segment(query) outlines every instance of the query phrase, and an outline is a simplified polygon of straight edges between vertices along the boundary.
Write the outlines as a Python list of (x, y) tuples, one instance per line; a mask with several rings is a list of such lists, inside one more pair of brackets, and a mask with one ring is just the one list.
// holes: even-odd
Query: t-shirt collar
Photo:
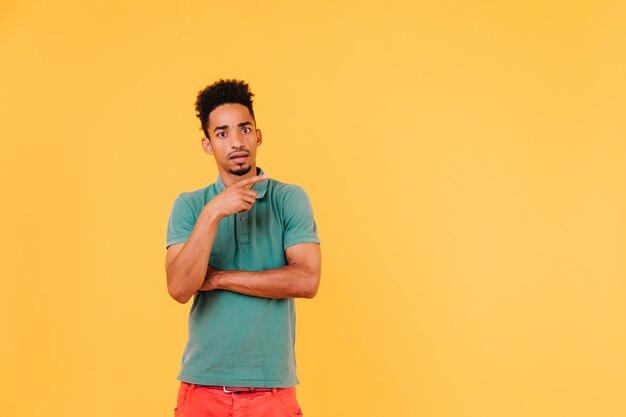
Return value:
[[(267, 190), (268, 184), (268, 179), (255, 183), (252, 187), (253, 190), (257, 192), (257, 199), (263, 198)], [(216, 183), (217, 193), (221, 192), (222, 190), (226, 188), (224, 183), (221, 178), (218, 172)], [(257, 166), (257, 175), (261, 175), (265, 174), (262, 168)]]

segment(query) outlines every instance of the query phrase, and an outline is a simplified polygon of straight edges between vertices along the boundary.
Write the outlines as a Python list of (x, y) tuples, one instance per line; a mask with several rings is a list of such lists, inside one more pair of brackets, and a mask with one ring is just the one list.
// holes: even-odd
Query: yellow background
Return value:
[(626, 28), (626, 4), (620, 1), (331, 2), (249, 1), (234, 2), (10, 1), (0, 2), (2, 231), (2, 288), (0, 292), (0, 416), (173, 416), (189, 308), (167, 296), (164, 268), (166, 224), (175, 195), (209, 185), (218, 175), (214, 160), (200, 149), (201, 130), (193, 107), (197, 92), (217, 79), (235, 77), (249, 82), (255, 95), (256, 120), (265, 137), (256, 161), (271, 177), (305, 187), (312, 201), (322, 243), (323, 275), (317, 298), (297, 300), (298, 396), (305, 416), (544, 417), (565, 416), (622, 417), (626, 415)]

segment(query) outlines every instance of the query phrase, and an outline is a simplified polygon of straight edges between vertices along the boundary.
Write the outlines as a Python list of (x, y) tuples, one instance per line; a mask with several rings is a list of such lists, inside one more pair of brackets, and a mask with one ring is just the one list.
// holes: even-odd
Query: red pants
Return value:
[(272, 391), (250, 392), (227, 393), (222, 390), (181, 381), (178, 392), (176, 408), (174, 410), (175, 417), (281, 417), (302, 416), (302, 412), (296, 398), (296, 391), (295, 386), (287, 388), (273, 388)]

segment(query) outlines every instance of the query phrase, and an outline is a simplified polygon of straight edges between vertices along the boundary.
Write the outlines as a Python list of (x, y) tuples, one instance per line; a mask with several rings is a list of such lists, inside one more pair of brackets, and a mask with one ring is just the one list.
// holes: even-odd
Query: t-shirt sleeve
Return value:
[(301, 186), (294, 185), (285, 198), (284, 215), (284, 226), (283, 245), (284, 249), (295, 244), (309, 242), (320, 243), (317, 230), (317, 226), (315, 221), (311, 204), (307, 194)]
[(185, 193), (181, 193), (175, 200), (168, 220), (166, 239), (166, 248), (173, 244), (186, 242), (192, 231), (196, 221), (195, 215), (189, 203), (185, 198)]

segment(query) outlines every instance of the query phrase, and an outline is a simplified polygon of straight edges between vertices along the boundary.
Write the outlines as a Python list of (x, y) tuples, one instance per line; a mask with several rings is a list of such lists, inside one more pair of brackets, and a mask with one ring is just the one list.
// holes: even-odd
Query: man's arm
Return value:
[(222, 218), (238, 212), (249, 211), (256, 200), (256, 191), (250, 189), (256, 183), (267, 179), (267, 175), (250, 177), (236, 182), (227, 187), (204, 206), (186, 242), (169, 245), (166, 257), (166, 271), (168, 292), (174, 299), (181, 303), (186, 303), (199, 289), (202, 285), (207, 272), (211, 251), (219, 222)]
[(278, 268), (260, 271), (217, 270), (209, 267), (204, 282), (199, 290), (204, 291), (219, 289), (227, 290), (253, 296), (269, 298), (312, 298), (316, 295), (319, 285), (321, 273), (321, 252), (319, 243), (303, 243), (289, 246), (285, 251), (288, 265)]
[(181, 303), (186, 303), (202, 284), (206, 272), (213, 243), (220, 218), (206, 205), (200, 214), (191, 234), (186, 242), (170, 245), (167, 250), (166, 263), (167, 289), (170, 295), (177, 301)]

